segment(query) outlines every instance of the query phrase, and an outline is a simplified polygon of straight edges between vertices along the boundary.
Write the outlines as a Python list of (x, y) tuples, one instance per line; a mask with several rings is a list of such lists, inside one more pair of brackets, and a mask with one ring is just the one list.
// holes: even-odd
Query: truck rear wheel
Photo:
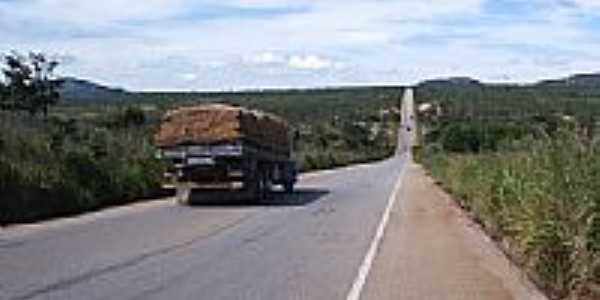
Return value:
[(272, 183), (267, 170), (266, 169), (262, 169), (258, 171), (257, 175), (256, 192), (255, 190), (256, 200), (259, 201), (264, 201), (269, 199), (271, 195)]
[(286, 193), (290, 194), (294, 192), (294, 183), (292, 182), (285, 182), (283, 185), (284, 189)]

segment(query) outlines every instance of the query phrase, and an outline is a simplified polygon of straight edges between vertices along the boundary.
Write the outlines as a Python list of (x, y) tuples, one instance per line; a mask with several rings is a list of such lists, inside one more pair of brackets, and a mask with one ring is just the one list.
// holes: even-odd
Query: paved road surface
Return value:
[[(184, 207), (169, 201), (161, 201), (110, 210), (70, 220), (57, 221), (40, 225), (11, 228), (0, 233), (0, 299), (345, 299), (367, 252), (402, 168), (406, 165), (407, 157), (402, 154), (382, 162), (309, 175), (300, 180), (297, 194), (289, 196), (278, 193), (272, 206), (234, 205)], [(412, 101), (412, 90), (405, 95)]]

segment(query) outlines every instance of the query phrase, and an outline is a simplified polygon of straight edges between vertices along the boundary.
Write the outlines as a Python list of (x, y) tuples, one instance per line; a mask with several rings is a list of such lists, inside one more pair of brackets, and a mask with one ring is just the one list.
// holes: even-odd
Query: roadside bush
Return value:
[(397, 127), (384, 123), (378, 131), (373, 135), (371, 131), (373, 124), (356, 122), (355, 123), (345, 122), (338, 122), (338, 124), (332, 123), (321, 123), (314, 125), (309, 132), (305, 132), (300, 138), (300, 142), (297, 157), (301, 171), (305, 171), (325, 169), (346, 166), (351, 164), (362, 163), (383, 159), (392, 156), (396, 148), (397, 136)]
[(162, 164), (153, 158), (153, 150), (147, 140), (148, 135), (141, 129), (112, 129), (92, 127), (69, 120), (41, 120), (31, 117), (2, 113), (0, 117), (0, 129), (3, 133), (0, 146), (0, 225), (21, 222), (27, 222), (77, 213), (132, 201), (138, 198), (148, 196), (160, 189), (162, 170)]
[(497, 151), (503, 142), (521, 139), (527, 135), (532, 133), (533, 130), (527, 126), (519, 124), (488, 122), (479, 122), (475, 121), (471, 122), (463, 122), (441, 123), (434, 129), (429, 132), (425, 137), (426, 144), (437, 143), (442, 146), (445, 151), (461, 153), (471, 153)]

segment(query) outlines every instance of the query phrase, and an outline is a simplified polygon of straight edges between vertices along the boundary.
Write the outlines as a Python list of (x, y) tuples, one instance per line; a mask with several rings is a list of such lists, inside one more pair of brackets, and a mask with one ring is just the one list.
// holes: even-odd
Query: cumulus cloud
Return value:
[(332, 68), (336, 64), (332, 61), (315, 55), (308, 55), (304, 56), (298, 55), (294, 55), (289, 58), (288, 63), (289, 67), (296, 69), (312, 70), (316, 70)]
[(259, 65), (270, 64), (280, 64), (285, 62), (285, 57), (279, 54), (273, 52), (267, 51), (268, 52), (263, 52), (246, 58), (245, 61), (249, 64)]
[(340, 69), (345, 66), (343, 63), (334, 61), (330, 59), (312, 54), (308, 55), (294, 54), (290, 54), (286, 55), (268, 51), (247, 57), (243, 61), (250, 66), (269, 66), (284, 69), (286, 68), (300, 70), (316, 70), (333, 69), (335, 68)]

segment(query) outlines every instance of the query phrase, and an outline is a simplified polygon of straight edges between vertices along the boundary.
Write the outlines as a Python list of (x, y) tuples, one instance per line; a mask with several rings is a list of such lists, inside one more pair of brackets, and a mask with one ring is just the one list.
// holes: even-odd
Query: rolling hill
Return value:
[(107, 87), (90, 81), (71, 77), (63, 77), (64, 83), (61, 92), (62, 97), (66, 103), (73, 104), (86, 104), (100, 102), (113, 102), (122, 101), (129, 93), (123, 89)]

